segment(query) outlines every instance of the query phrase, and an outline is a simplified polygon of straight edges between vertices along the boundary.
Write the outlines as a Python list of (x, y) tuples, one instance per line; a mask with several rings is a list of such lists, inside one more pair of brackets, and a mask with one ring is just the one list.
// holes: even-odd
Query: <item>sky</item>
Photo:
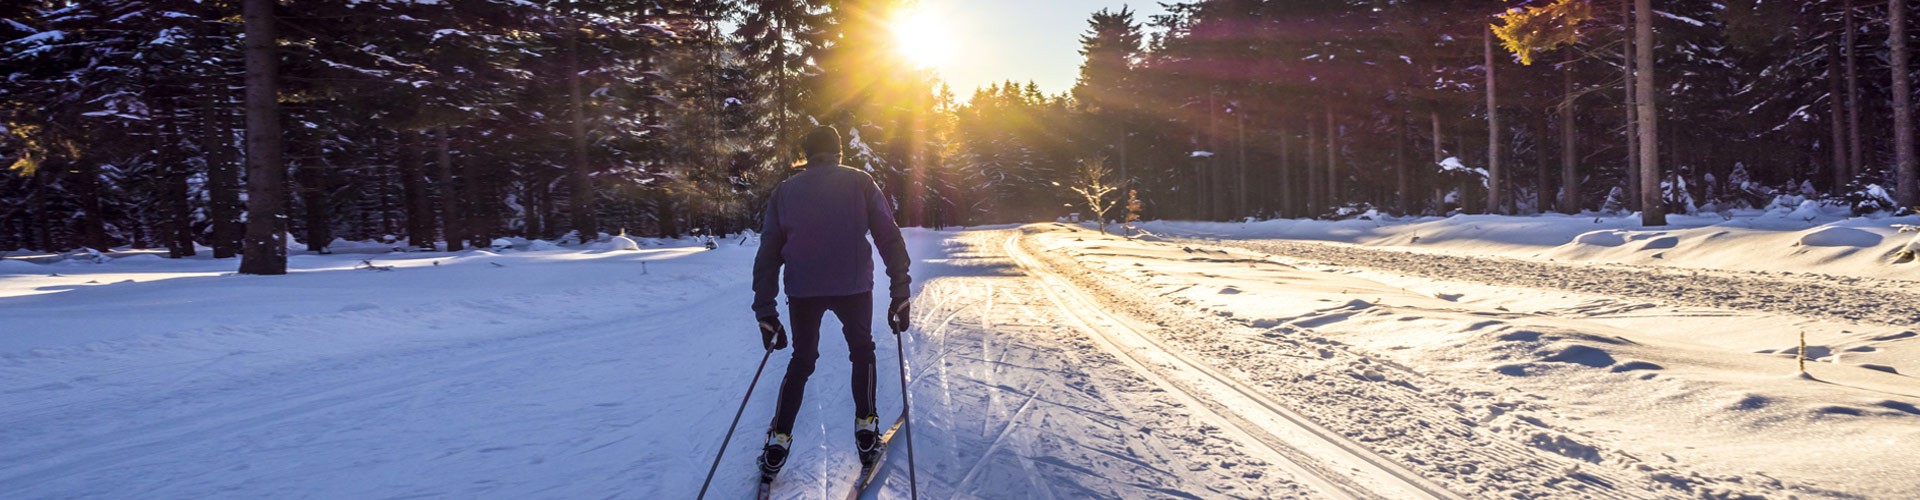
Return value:
[(1081, 62), (1079, 39), (1087, 30), (1087, 21), (1095, 11), (1105, 8), (1117, 10), (1124, 5), (1136, 11), (1136, 20), (1144, 25), (1150, 15), (1163, 12), (1156, 0), (920, 0), (920, 7), (940, 21), (953, 46), (952, 55), (935, 68), (952, 86), (956, 95), (964, 101), (977, 88), (1008, 80), (1036, 82), (1043, 92), (1051, 95), (1069, 91), (1075, 83)]

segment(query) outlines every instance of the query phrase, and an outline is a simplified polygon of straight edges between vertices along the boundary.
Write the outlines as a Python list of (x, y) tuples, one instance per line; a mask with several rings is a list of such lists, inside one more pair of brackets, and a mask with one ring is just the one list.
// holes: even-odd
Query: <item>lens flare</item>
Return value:
[(917, 7), (899, 13), (891, 24), (896, 48), (900, 57), (919, 68), (938, 69), (949, 63), (957, 52), (957, 48), (947, 30), (947, 24), (940, 19), (936, 13), (922, 7)]

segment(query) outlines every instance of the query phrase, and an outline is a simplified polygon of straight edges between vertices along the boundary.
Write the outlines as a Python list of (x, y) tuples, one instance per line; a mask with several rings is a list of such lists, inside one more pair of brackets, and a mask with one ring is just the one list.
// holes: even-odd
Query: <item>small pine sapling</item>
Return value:
[(1812, 380), (1815, 378), (1806, 371), (1806, 354), (1807, 350), (1806, 339), (1806, 334), (1804, 330), (1799, 331), (1799, 348), (1797, 354), (1798, 371), (1796, 375), (1799, 378), (1805, 380)]
[(1141, 212), (1143, 208), (1142, 202), (1138, 199), (1137, 190), (1129, 189), (1126, 207), (1127, 212), (1123, 221), (1124, 236), (1131, 238), (1135, 229), (1135, 223), (1141, 220)]
[(1602, 206), (1602, 210), (1609, 214), (1618, 215), (1624, 213), (1627, 207), (1627, 200), (1625, 191), (1622, 187), (1616, 186), (1611, 189)]

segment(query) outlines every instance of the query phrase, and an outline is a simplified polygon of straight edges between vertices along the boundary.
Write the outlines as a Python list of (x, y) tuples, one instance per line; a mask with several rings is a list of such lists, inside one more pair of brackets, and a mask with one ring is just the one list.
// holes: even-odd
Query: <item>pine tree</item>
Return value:
[(1127, 186), (1131, 184), (1127, 142), (1132, 128), (1132, 117), (1144, 111), (1137, 108), (1140, 96), (1129, 79), (1143, 47), (1144, 35), (1131, 10), (1123, 7), (1119, 12), (1103, 9), (1093, 14), (1087, 32), (1082, 35), (1080, 54), (1086, 59), (1081, 66), (1079, 79), (1071, 92), (1075, 103), (1094, 125), (1087, 132), (1095, 144), (1103, 144), (1105, 152), (1113, 157), (1117, 165), (1120, 185)]
[(274, 0), (243, 0), (245, 24), (246, 96), (246, 155), (248, 195), (248, 215), (240, 274), (278, 275), (287, 273), (287, 247), (281, 214), (285, 185), (285, 171), (281, 155), (281, 126), (278, 106), (279, 94), (279, 78), (275, 8)]

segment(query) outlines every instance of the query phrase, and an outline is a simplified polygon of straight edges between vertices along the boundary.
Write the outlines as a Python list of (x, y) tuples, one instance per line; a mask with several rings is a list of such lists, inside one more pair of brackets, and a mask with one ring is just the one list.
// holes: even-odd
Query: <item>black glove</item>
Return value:
[(759, 319), (759, 324), (765, 348), (770, 352), (785, 349), (788, 343), (786, 330), (776, 315)]
[(887, 322), (889, 326), (895, 333), (904, 332), (910, 328), (910, 299), (905, 297), (897, 297), (892, 299), (891, 304), (888, 309)]

